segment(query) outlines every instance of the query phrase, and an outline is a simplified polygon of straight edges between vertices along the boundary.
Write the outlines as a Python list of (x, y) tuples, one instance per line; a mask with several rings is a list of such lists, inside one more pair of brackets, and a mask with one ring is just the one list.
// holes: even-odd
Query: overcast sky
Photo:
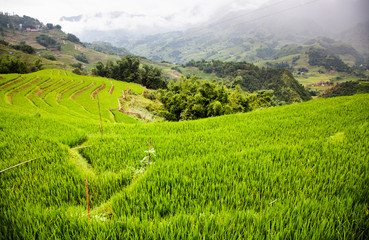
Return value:
[[(65, 32), (77, 33), (83, 30), (125, 29), (129, 30), (144, 29), (156, 29), (172, 30), (181, 29), (217, 18), (235, 10), (256, 9), (281, 4), (292, 0), (119, 0), (48, 0), (50, 1), (42, 0), (2, 0), (0, 11), (14, 13), (20, 15), (27, 15), (38, 19), (44, 23), (49, 23), (60, 24)], [(350, 2), (352, 3), (364, 0), (293, 0), (293, 4), (299, 4), (302, 6), (307, 3), (312, 5), (321, 2), (335, 4), (339, 2)], [(65, 21), (60, 20), (62, 16), (68, 17), (82, 15), (82, 17), (78, 23)]]
[[(194, 24), (207, 20), (215, 14), (222, 10), (227, 10), (241, 8), (256, 8), (269, 0), (266, 0), (193, 0), (122, 0), (118, 1), (114, 0), (52, 0), (48, 1), (44, 0), (11, 0), (7, 1), (3, 0), (1, 6), (1, 11), (34, 17), (45, 23), (49, 22), (54, 23), (60, 23), (60, 19), (63, 15), (68, 17), (82, 15), (90, 17), (88, 18), (99, 17), (106, 17), (112, 12), (124, 12), (128, 15), (116, 17), (122, 20), (120, 24), (116, 20), (110, 23), (112, 28), (129, 28), (129, 24), (133, 28), (140, 23), (144, 25), (154, 25), (152, 24), (163, 25), (168, 24), (174, 26), (179, 26), (189, 24)], [(105, 25), (110, 22), (104, 22)], [(90, 22), (90, 25), (95, 24)]]

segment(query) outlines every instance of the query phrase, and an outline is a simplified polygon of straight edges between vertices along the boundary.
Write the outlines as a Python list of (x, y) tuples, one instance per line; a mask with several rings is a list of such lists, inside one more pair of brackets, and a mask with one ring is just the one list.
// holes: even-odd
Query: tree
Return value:
[(32, 46), (24, 44), (20, 44), (18, 45), (12, 45), (11, 47), (17, 50), (19, 50), (29, 54), (31, 54), (35, 53), (35, 49)]
[(164, 77), (162, 75), (161, 70), (155, 67), (145, 64), (140, 69), (140, 61), (138, 57), (125, 56), (119, 60), (115, 63), (111, 61), (107, 61), (106, 66), (102, 62), (98, 62), (92, 70), (93, 75), (113, 78), (119, 80), (138, 83), (152, 89), (166, 88), (167, 84)]
[(84, 63), (88, 63), (88, 60), (85, 54), (84, 53), (80, 53), (75, 55), (76, 60), (80, 61)]
[(49, 30), (53, 29), (54, 27), (52, 23), (47, 23), (46, 26)]
[(36, 37), (36, 41), (41, 45), (45, 47), (55, 46), (54, 45), (56, 44), (56, 40), (55, 40), (52, 38), (46, 35), (42, 34)]
[(188, 120), (216, 116), (238, 112), (246, 112), (252, 110), (250, 103), (251, 98), (258, 100), (259, 96), (255, 94), (249, 94), (244, 92), (238, 88), (234, 89), (229, 89), (224, 86), (220, 85), (215, 82), (205, 81), (200, 80), (196, 75), (189, 78), (182, 76), (177, 83), (171, 82), (166, 90), (159, 90), (159, 97), (167, 111), (167, 112), (162, 115), (169, 121)]
[(67, 35), (67, 40), (68, 40), (75, 43), (80, 43), (80, 39), (74, 35), (69, 33)]

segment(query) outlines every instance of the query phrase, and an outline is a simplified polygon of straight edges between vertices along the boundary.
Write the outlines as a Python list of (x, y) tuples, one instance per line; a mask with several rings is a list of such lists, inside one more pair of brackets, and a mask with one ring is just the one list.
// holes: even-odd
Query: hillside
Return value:
[[(368, 35), (364, 29), (367, 24), (362, 23), (355, 28), (351, 28), (335, 35), (327, 34), (321, 30), (317, 30), (319, 24), (310, 19), (288, 18), (282, 21), (277, 19), (269, 21), (265, 23), (243, 21), (237, 18), (248, 14), (246, 13), (235, 13), (234, 17), (229, 16), (229, 19), (219, 20), (218, 22), (184, 31), (175, 31), (162, 34), (152, 35), (120, 44), (135, 54), (146, 57), (154, 61), (166, 61), (183, 64), (193, 59), (198, 60), (246, 61), (255, 63), (260, 61), (269, 60), (280, 58), (286, 45), (296, 45), (304, 47), (314, 44), (314, 40), (323, 48), (340, 57), (350, 65), (362, 63), (364, 56), (367, 60), (367, 51), (364, 46), (368, 46), (369, 42)], [(324, 39), (334, 38), (337, 41), (325, 41)], [(308, 30), (312, 30), (311, 34)], [(351, 46), (357, 47), (356, 49)]]
[[(151, 109), (158, 109), (157, 103), (141, 96), (147, 89), (138, 84), (119, 81), (98, 77), (81, 76), (62, 70), (43, 70), (29, 74), (8, 74), (1, 77), (0, 89), (2, 98), (5, 102), (2, 102), (2, 106), (6, 107), (10, 106), (13, 110), (33, 114), (36, 112), (40, 116), (47, 116), (51, 118), (63, 119), (71, 124), (75, 121), (99, 122), (99, 112), (98, 105), (100, 105), (102, 123), (137, 123), (137, 120), (146, 121), (153, 121), (160, 118), (152, 115), (149, 111), (142, 109), (139, 117), (136, 111), (151, 104)], [(123, 102), (122, 98), (122, 91), (124, 91), (127, 99)], [(101, 99), (99, 103), (97, 101), (97, 94)], [(140, 102), (138, 107), (131, 108), (138, 104), (135, 102)]]
[(349, 43), (353, 46), (360, 52), (368, 58), (369, 54), (369, 21), (368, 21), (355, 25), (357, 26), (348, 29), (339, 34), (337, 37), (338, 38), (345, 42)]
[[(13, 239), (83, 238), (88, 239), (110, 238), (153, 239), (205, 238), (216, 239), (248, 238), (349, 239), (368, 239), (368, 168), (368, 113), (369, 95), (323, 99), (247, 113), (183, 122), (142, 124), (122, 113), (108, 109), (118, 107), (117, 99), (129, 86), (137, 95), (144, 91), (142, 87), (112, 80), (80, 76), (60, 70), (45, 70), (27, 75), (11, 74), (0, 74), (0, 170), (28, 160), (34, 160), (18, 167), (0, 173), (0, 196), (1, 200), (0, 235)], [(100, 133), (97, 94), (100, 102), (103, 133)], [(88, 184), (89, 214), (86, 201), (86, 184)]]
[[(307, 88), (322, 94), (325, 87), (330, 86), (336, 82), (364, 80), (368, 78), (368, 59), (366, 53), (360, 48), (360, 52), (350, 45), (344, 42), (325, 37), (317, 37), (312, 34), (301, 34), (302, 38), (295, 35), (300, 31), (287, 30), (290, 32), (272, 30), (273, 28), (258, 24), (245, 26), (241, 24), (236, 27), (228, 27), (226, 22), (219, 27), (215, 24), (205, 28), (194, 29), (183, 32), (172, 32), (150, 36), (124, 45), (133, 53), (146, 57), (154, 61), (165, 61), (183, 65), (193, 60), (200, 60), (211, 61), (218, 60), (230, 62), (251, 62), (261, 67), (285, 68), (291, 71), (296, 79)], [(354, 38), (363, 46), (369, 44), (369, 39), (365, 39), (365, 30), (360, 36)], [(311, 56), (314, 51), (322, 53), (321, 60), (313, 62)], [(302, 21), (295, 24), (310, 26), (309, 22)], [(184, 72), (188, 72), (188, 69), (179, 69)], [(343, 36), (351, 36), (347, 33)], [(295, 33), (292, 38), (291, 32)]]
[[(72, 70), (75, 66), (80, 65), (80, 68), (87, 71), (91, 70), (98, 61), (116, 60), (125, 55), (129, 54), (128, 51), (122, 48), (116, 48), (110, 47), (110, 50), (108, 44), (89, 44), (90, 48), (86, 47), (75, 35), (63, 32), (60, 25), (54, 25), (50, 23), (46, 24), (40, 22), (36, 19), (26, 16), (21, 17), (16, 15), (11, 16), (0, 13), (1, 39), (11, 44), (24, 44), (32, 46), (36, 51), (36, 55), (42, 58), (42, 60), (46, 62), (48, 66), (47, 68), (62, 68)], [(0, 56), (4, 57), (8, 52), (4, 53)], [(51, 62), (44, 59), (54, 60)]]

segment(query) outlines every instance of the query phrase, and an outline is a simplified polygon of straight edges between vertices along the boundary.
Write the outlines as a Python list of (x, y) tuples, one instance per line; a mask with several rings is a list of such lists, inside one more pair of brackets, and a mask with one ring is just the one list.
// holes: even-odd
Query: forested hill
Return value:
[(260, 68), (253, 64), (244, 62), (223, 62), (218, 60), (208, 61), (203, 60), (201, 61), (196, 61), (192, 60), (185, 65), (188, 67), (196, 67), (200, 70), (207, 73), (214, 73), (217, 77), (230, 79), (235, 84), (239, 84), (243, 90), (253, 92), (260, 90), (273, 90), (274, 94), (278, 101), (282, 101), (288, 103), (306, 101), (311, 99), (310, 95), (301, 84), (300, 85), (289, 70), (283, 69), (264, 67)]

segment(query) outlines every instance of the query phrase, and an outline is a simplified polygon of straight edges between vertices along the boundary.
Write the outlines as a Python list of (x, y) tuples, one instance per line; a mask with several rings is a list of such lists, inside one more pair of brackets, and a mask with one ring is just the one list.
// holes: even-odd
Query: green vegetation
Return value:
[[(140, 95), (145, 90), (136, 84), (99, 78), (80, 76), (62, 70), (44, 70), (30, 74), (14, 74), (0, 75), (0, 170), (30, 159), (36, 160), (0, 174), (0, 235), (10, 239), (61, 239), (65, 238), (92, 239), (181, 239), (185, 238), (228, 239), (368, 239), (368, 227), (369, 163), (368, 94), (314, 100), (302, 103), (249, 112), (192, 121), (139, 124), (132, 118), (118, 111), (115, 118), (110, 110), (127, 86)], [(96, 98), (91, 97), (98, 88), (104, 134), (99, 133), (99, 115)], [(88, 180), (90, 214), (87, 213), (85, 179)], [(82, 149), (70, 149), (77, 146), (87, 146)], [(116, 119), (131, 119), (119, 123)], [(147, 157), (151, 153), (150, 165)]]
[(88, 61), (86, 55), (84, 53), (80, 53), (75, 55), (76, 60), (77, 60), (84, 63), (88, 63)]
[(30, 64), (27, 63), (17, 58), (7, 56), (6, 58), (0, 59), (0, 73), (26, 73), (38, 71), (42, 69), (42, 64), (40, 59), (37, 59), (34, 63)]
[(75, 43), (81, 43), (79, 38), (72, 34), (68, 33), (67, 36), (66, 40), (68, 40)]
[(200, 80), (196, 76), (189, 78), (181, 77), (178, 82), (174, 83), (172, 82), (168, 85), (168, 89), (159, 91), (159, 98), (167, 109), (162, 114), (166, 119), (172, 121), (187, 120), (191, 120), (241, 112), (247, 112), (256, 108), (269, 107), (275, 104), (272, 99), (273, 95), (273, 92), (262, 91), (255, 94), (248, 94), (240, 89), (232, 90), (213, 82)]
[[(1, 57), (6, 54), (2, 50), (8, 50), (3, 43), (7, 42), (9, 46), (14, 45), (22, 45), (16, 48), (18, 49), (28, 51), (32, 48), (25, 49), (25, 45), (32, 47), (43, 58), (44, 68), (53, 69), (57, 68), (72, 71), (70, 64), (78, 63), (81, 59), (84, 64), (82, 69), (87, 72), (91, 70), (97, 62), (101, 61), (116, 60), (117, 58), (115, 53), (112, 55), (108, 55), (85, 47), (75, 35), (65, 33), (61, 30), (61, 26), (49, 23), (45, 25), (37, 20), (26, 16), (21, 17), (16, 15), (8, 15), (0, 13), (0, 27), (1, 37), (0, 56)], [(28, 64), (35, 61), (34, 59), (29, 59), (34, 57), (21, 55), (22, 60)], [(84, 54), (85, 58), (79, 58), (79, 56), (83, 56)], [(78, 61), (75, 57), (76, 55), (79, 60)]]
[(19, 44), (17, 45), (9, 45), (13, 48), (17, 50), (19, 50), (29, 54), (33, 54), (35, 53), (35, 49), (31, 46), (26, 44)]
[(36, 19), (33, 18), (25, 15), (22, 17), (15, 15), (15, 16), (7, 14), (1, 13), (0, 14), (0, 23), (2, 27), (7, 28), (8, 28), (7, 24), (9, 24), (9, 28), (14, 29), (19, 29), (19, 24), (22, 24), (22, 28), (27, 29), (25, 28), (30, 28), (35, 29), (37, 25), (38, 26), (41, 26), (42, 24), (41, 22)]
[(349, 72), (351, 71), (350, 67), (337, 57), (333, 55), (329, 55), (328, 53), (322, 52), (322, 50), (316, 50), (312, 49), (314, 50), (310, 50), (308, 54), (309, 58), (309, 64), (313, 66), (322, 66), (326, 68), (328, 70), (335, 70), (339, 72)]
[(55, 46), (57, 42), (52, 38), (46, 35), (43, 34), (38, 36), (37, 35), (36, 39), (39, 44), (45, 47), (51, 47)]
[(201, 70), (208, 73), (214, 72), (219, 77), (232, 79), (234, 81), (233, 85), (239, 84), (243, 90), (253, 92), (260, 90), (273, 90), (277, 100), (282, 102), (288, 103), (304, 101), (311, 99), (309, 94), (294, 78), (290, 71), (284, 69), (260, 68), (252, 64), (244, 62), (223, 62), (218, 60), (214, 60), (210, 62), (204, 60), (200, 61), (196, 61), (192, 60), (186, 64), (186, 66), (197, 67)]
[(350, 82), (345, 82), (339, 83), (327, 90), (323, 93), (323, 97), (331, 97), (344, 96), (348, 96), (361, 93), (369, 93), (369, 82), (358, 82), (348, 81)]
[(105, 66), (101, 61), (97, 63), (94, 69), (92, 69), (92, 73), (97, 76), (107, 77), (128, 82), (134, 82), (145, 86), (152, 89), (166, 88), (167, 83), (162, 75), (161, 70), (155, 67), (144, 64), (140, 69), (140, 59), (137, 57), (132, 57), (127, 55), (114, 63), (112, 61), (108, 61)]

